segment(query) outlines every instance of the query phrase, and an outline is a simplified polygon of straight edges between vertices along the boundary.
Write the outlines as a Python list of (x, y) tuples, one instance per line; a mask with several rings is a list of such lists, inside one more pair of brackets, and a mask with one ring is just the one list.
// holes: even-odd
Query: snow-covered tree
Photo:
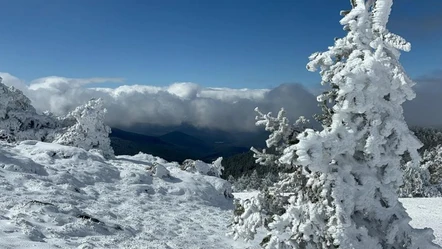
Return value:
[(268, 172), (261, 180), (261, 184), (260, 189), (263, 190), (267, 189), (268, 188), (273, 186), (278, 180), (278, 176), (275, 174), (271, 172)]
[(110, 158), (114, 156), (114, 153), (110, 143), (109, 135), (111, 131), (110, 127), (104, 124), (105, 113), (107, 112), (103, 105), (102, 99), (92, 99), (84, 105), (78, 107), (67, 115), (62, 121), (66, 124), (72, 124), (67, 128), (65, 129), (63, 133), (57, 135), (54, 141), (55, 143), (82, 148), (86, 150), (99, 150), (105, 157)]
[(236, 181), (234, 183), (234, 187), (235, 191), (241, 191), (246, 190), (249, 183), (249, 177), (245, 175), (243, 175), (236, 179)]
[(425, 151), (422, 160), (423, 167), (427, 168), (428, 169), (430, 174), (430, 178), (429, 180), (430, 184), (438, 185), (442, 184), (442, 145), (438, 145), (438, 146), (429, 150)]
[[(260, 181), (252, 175), (247, 177), (242, 176), (236, 183), (237, 188), (252, 189), (258, 189), (263, 190), (257, 196), (247, 200), (237, 200), (235, 215), (232, 220), (231, 234), (235, 238), (243, 237), (247, 240), (253, 239), (256, 232), (257, 227), (263, 226), (269, 229), (268, 224), (273, 221), (273, 217), (284, 213), (290, 197), (299, 191), (305, 185), (306, 179), (301, 173), (300, 169), (293, 166), (292, 162), (288, 163), (280, 162), (280, 158), (288, 147), (297, 143), (297, 135), (303, 130), (308, 122), (302, 115), (294, 124), (290, 124), (288, 119), (285, 115), (284, 109), (281, 109), (276, 117), (273, 117), (271, 113), (264, 114), (257, 108), (254, 110), (258, 113), (256, 125), (265, 127), (265, 130), (270, 132), (269, 137), (266, 141), (268, 150), (265, 149), (261, 152), (252, 147), (256, 162), (267, 167), (272, 167), (277, 171), (290, 171), (290, 173), (280, 173), (276, 176), (269, 172), (265, 178)], [(262, 241), (263, 245), (268, 242), (269, 236)], [(246, 184), (240, 181), (246, 178)], [(258, 182), (262, 182), (258, 188), (257, 184)]]
[(348, 249), (356, 248), (385, 249), (423, 249), (440, 248), (432, 242), (434, 238), (431, 229), (414, 229), (409, 225), (410, 219), (403, 206), (398, 200), (398, 190), (402, 184), (403, 176), (400, 166), (404, 158), (415, 168), (419, 160), (417, 149), (422, 145), (410, 131), (404, 120), (402, 105), (404, 101), (414, 98), (413, 83), (404, 71), (399, 62), (400, 50), (409, 51), (412, 46), (402, 38), (389, 32), (386, 27), (391, 10), (392, 0), (352, 0), (352, 10), (343, 12), (341, 23), (348, 32), (344, 38), (336, 39), (335, 44), (325, 52), (312, 54), (307, 68), (312, 71), (320, 68), (323, 84), (329, 85), (331, 90), (318, 97), (318, 101), (322, 102), (326, 99), (329, 104), (324, 107), (323, 131), (307, 129), (297, 136), (298, 142), (288, 147), (279, 161), (298, 168), (304, 183), (290, 198), (283, 214), (273, 216), (274, 221), (268, 224), (269, 234), (263, 246), (267, 248), (294, 248), (317, 249), (333, 248)]
[(410, 163), (406, 163), (403, 167), (404, 173), (404, 182), (400, 189), (400, 197), (442, 197), (442, 145), (438, 146), (424, 151), (422, 159), (419, 167), (414, 167)]
[(414, 133), (417, 138), (423, 143), (423, 146), (419, 149), (422, 153), (422, 157), (423, 156), (423, 152), (434, 148), (440, 145), (442, 145), (442, 133), (440, 129), (429, 128), (423, 127), (412, 127), (411, 129)]
[(59, 126), (56, 119), (50, 115), (43, 114), (43, 115), (38, 114), (28, 98), (23, 93), (23, 92), (13, 87), (8, 87), (2, 83), (2, 79), (0, 76), (0, 139), (12, 142), (26, 140), (30, 140), (51, 141), (53, 130)]
[(252, 190), (258, 190), (260, 187), (261, 183), (261, 179), (260, 179), (256, 170), (253, 170), (249, 177), (249, 183), (247, 187), (247, 189)]
[(270, 225), (272, 229), (272, 238), (268, 245), (272, 247), (282, 246), (317, 248), (438, 248), (432, 241), (433, 237), (431, 230), (414, 230), (409, 224), (410, 219), (398, 198), (397, 192), (402, 183), (402, 173), (400, 167), (401, 156), (407, 154), (413, 163), (417, 164), (419, 157), (417, 151), (421, 144), (413, 135), (404, 121), (402, 103), (415, 97), (411, 88), (414, 84), (405, 73), (399, 62), (399, 50), (410, 51), (410, 45), (402, 38), (389, 32), (386, 27), (393, 0), (362, 1), (354, 0), (354, 8), (340, 21), (348, 31), (348, 36), (336, 40), (335, 44), (326, 52), (313, 54), (308, 65), (310, 71), (320, 67), (323, 84), (330, 84), (335, 89), (330, 124), (320, 132), (309, 130), (298, 136), (299, 142), (280, 160), (287, 161), (294, 160), (305, 168), (309, 179), (306, 186), (306, 194), (291, 198), (286, 212)]

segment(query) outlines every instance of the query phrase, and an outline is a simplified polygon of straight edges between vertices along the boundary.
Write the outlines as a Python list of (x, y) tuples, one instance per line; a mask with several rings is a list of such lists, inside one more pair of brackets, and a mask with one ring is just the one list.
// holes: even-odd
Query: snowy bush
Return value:
[[(289, 204), (289, 200), (293, 193), (298, 193), (305, 184), (305, 177), (300, 173), (299, 168), (290, 163), (284, 163), (279, 160), (286, 149), (298, 142), (297, 136), (303, 130), (308, 121), (304, 117), (300, 117), (295, 124), (291, 125), (285, 115), (284, 109), (281, 109), (276, 117), (273, 117), (271, 113), (264, 114), (257, 108), (254, 110), (258, 113), (256, 126), (265, 126), (265, 130), (271, 132), (266, 142), (269, 151), (265, 150), (259, 151), (252, 147), (251, 149), (254, 153), (257, 163), (268, 167), (272, 167), (281, 171), (288, 170), (292, 173), (279, 173), (278, 177), (269, 172), (263, 180), (259, 178), (256, 170), (249, 176), (241, 176), (235, 183), (236, 190), (263, 190), (257, 196), (245, 201), (237, 201), (235, 214), (232, 221), (232, 229), (230, 234), (235, 238), (242, 237), (247, 240), (253, 239), (257, 227), (264, 226), (270, 230), (268, 226), (273, 220), (273, 216), (282, 215), (286, 211), (285, 207)], [(266, 237), (262, 243), (265, 245), (270, 237)]]
[(422, 160), (422, 164), (424, 168), (428, 169), (430, 176), (429, 183), (433, 185), (441, 185), (442, 183), (442, 145), (438, 145), (437, 147), (425, 151)]
[(66, 124), (73, 124), (65, 129), (62, 133), (57, 135), (54, 141), (56, 143), (71, 146), (82, 148), (86, 150), (100, 150), (103, 155), (108, 158), (113, 157), (114, 153), (110, 144), (109, 133), (111, 133), (111, 128), (104, 124), (104, 121), (106, 110), (103, 106), (103, 101), (100, 99), (91, 99), (89, 102), (82, 106), (78, 107), (61, 120)]
[(438, 146), (424, 151), (422, 159), (419, 166), (417, 167), (409, 163), (408, 163), (403, 166), (404, 174), (404, 182), (400, 189), (400, 197), (442, 197), (442, 146)]
[(256, 197), (244, 200), (235, 200), (235, 206), (234, 215), (232, 223), (232, 230), (230, 234), (233, 235), (234, 239), (242, 238), (246, 240), (253, 240), (257, 232), (258, 228), (264, 225), (265, 214), (265, 210), (262, 206), (262, 196)]
[(222, 163), (222, 157), (219, 157), (214, 161), (210, 164), (204, 162), (199, 160), (186, 159), (182, 164), (180, 167), (183, 170), (190, 172), (197, 173), (210, 176), (221, 177), (223, 168)]

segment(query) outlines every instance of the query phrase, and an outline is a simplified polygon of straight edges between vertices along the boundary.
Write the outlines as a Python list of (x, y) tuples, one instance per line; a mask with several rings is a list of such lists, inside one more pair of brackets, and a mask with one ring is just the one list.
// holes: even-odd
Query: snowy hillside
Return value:
[[(225, 235), (228, 231), (227, 226), (232, 213), (232, 199), (225, 196), (229, 194), (229, 184), (220, 178), (182, 171), (176, 163), (169, 163), (160, 158), (144, 154), (133, 156), (120, 156), (111, 160), (106, 160), (98, 154), (94, 154), (78, 148), (33, 141), (24, 141), (15, 146), (7, 143), (0, 142), (0, 248), (160, 248), (256, 248), (257, 241), (248, 243), (233, 240)], [(442, 208), (442, 199), (404, 199), (403, 202), (414, 219), (411, 223), (418, 227), (429, 226), (436, 229), (437, 242), (442, 245)], [(163, 172), (156, 172), (155, 165), (163, 165)], [(234, 194), (239, 198), (247, 198), (249, 194)]]
[[(100, 155), (90, 153), (78, 148), (26, 140), (16, 146), (0, 142), (0, 248), (197, 248), (245, 248), (244, 244), (232, 240), (224, 236), (232, 208), (232, 199), (224, 196), (229, 194), (230, 185), (220, 178), (182, 171), (176, 163), (169, 163), (159, 158), (144, 154), (133, 156), (120, 156), (112, 160), (105, 160)], [(163, 165), (167, 170), (163, 172), (155, 172), (155, 165)]]

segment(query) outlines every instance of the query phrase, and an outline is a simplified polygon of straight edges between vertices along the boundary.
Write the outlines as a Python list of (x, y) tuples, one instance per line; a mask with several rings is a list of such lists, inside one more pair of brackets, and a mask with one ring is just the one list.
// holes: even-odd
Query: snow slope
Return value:
[[(224, 192), (230, 185), (220, 178), (181, 171), (176, 163), (169, 163), (159, 158), (144, 154), (133, 156), (119, 156), (115, 159), (106, 161), (100, 155), (87, 152), (82, 149), (32, 141), (25, 141), (16, 146), (0, 143), (0, 248), (186, 248), (246, 248), (245, 244), (233, 240), (224, 236), (232, 208), (232, 199), (225, 197)], [(163, 165), (170, 173), (171, 177), (159, 178), (149, 169), (158, 164)]]
[[(13, 145), (0, 142), (0, 248), (160, 248), (200, 248), (204, 249), (215, 248), (219, 249), (230, 248), (257, 248), (258, 240), (250, 242), (234, 241), (225, 235), (228, 231), (228, 223), (232, 213), (232, 199), (224, 197), (230, 185), (222, 179), (181, 170), (176, 163), (169, 163), (160, 158), (144, 154), (132, 156), (119, 156), (112, 160), (106, 160), (99, 155), (77, 148), (33, 141), (24, 141), (17, 145)], [(402, 199), (413, 219), (412, 224), (418, 227), (430, 226), (436, 230), (437, 242), (442, 245), (442, 198), (438, 199)], [(247, 198), (255, 193), (237, 193), (237, 198)], [(157, 174), (153, 170), (157, 164), (165, 167)], [(170, 177), (161, 177), (168, 174), (164, 170), (168, 169)]]

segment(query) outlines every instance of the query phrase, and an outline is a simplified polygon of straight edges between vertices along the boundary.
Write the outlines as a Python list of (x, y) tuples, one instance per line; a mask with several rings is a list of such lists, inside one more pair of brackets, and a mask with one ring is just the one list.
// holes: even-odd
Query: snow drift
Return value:
[(0, 233), (0, 248), (102, 248), (232, 248), (232, 240), (224, 236), (232, 206), (231, 192), (229, 183), (217, 177), (183, 171), (177, 163), (169, 163), (162, 159), (150, 155), (140, 154), (133, 156), (119, 156), (108, 161), (100, 154), (73, 147), (35, 141), (24, 141), (14, 145), (0, 141)]

